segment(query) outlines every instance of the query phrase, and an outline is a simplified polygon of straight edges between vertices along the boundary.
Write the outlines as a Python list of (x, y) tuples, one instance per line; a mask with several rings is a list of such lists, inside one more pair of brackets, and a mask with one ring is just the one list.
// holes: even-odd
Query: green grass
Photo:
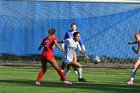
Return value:
[(138, 70), (135, 80), (135, 84), (133, 85), (127, 85), (126, 82), (129, 79), (130, 75), (130, 70), (122, 69), (94, 69), (96, 68), (88, 69), (84, 69), (83, 72), (84, 77), (89, 81), (85, 83), (81, 83), (77, 81), (77, 75), (72, 71), (68, 74), (67, 78), (73, 82), (73, 84), (71, 85), (64, 85), (63, 82), (59, 81), (60, 78), (59, 77), (57, 73), (54, 69), (48, 69), (48, 70), (43, 78), (41, 82), (41, 86), (35, 86), (34, 84), (38, 74), (39, 73), (41, 69), (39, 68), (30, 68), (4, 67), (0, 67), (0, 93), (139, 93), (140, 91), (140, 73)]

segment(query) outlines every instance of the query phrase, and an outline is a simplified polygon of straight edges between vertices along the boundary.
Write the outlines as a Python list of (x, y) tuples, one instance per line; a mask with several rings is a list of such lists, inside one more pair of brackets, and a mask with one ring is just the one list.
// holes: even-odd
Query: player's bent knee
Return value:
[(79, 65), (78, 68), (82, 68), (82, 65)]

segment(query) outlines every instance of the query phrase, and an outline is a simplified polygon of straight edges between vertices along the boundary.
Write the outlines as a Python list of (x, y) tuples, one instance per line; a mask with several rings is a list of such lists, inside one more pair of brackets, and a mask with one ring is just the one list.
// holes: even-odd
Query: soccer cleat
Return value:
[(83, 78), (78, 78), (79, 82), (87, 82), (87, 80)]
[(39, 85), (40, 85), (40, 82), (35, 81), (37, 82), (34, 84)]
[(73, 83), (69, 81), (64, 81), (64, 84), (69, 85), (71, 85)]
[(77, 73), (79, 72), (75, 71), (74, 70), (75, 74), (79, 74)]
[(126, 83), (129, 84), (133, 84), (133, 80), (130, 80)]

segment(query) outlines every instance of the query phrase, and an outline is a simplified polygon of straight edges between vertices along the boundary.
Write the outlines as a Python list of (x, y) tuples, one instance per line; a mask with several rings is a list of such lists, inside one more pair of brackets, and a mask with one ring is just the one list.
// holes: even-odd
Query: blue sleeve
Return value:
[(64, 40), (68, 38), (69, 38), (68, 32), (66, 32), (65, 35)]
[(81, 39), (80, 40), (79, 42), (78, 42), (83, 51), (86, 51), (86, 49)]
[(80, 38), (79, 43), (81, 47), (83, 44), (82, 40)]

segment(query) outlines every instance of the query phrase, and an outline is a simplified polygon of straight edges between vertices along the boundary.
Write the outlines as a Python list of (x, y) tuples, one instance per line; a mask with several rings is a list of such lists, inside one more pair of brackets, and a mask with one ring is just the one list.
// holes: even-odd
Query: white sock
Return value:
[(132, 76), (131, 78), (132, 82), (134, 79)]
[(82, 78), (82, 68), (77, 68), (78, 76), (78, 78)]

